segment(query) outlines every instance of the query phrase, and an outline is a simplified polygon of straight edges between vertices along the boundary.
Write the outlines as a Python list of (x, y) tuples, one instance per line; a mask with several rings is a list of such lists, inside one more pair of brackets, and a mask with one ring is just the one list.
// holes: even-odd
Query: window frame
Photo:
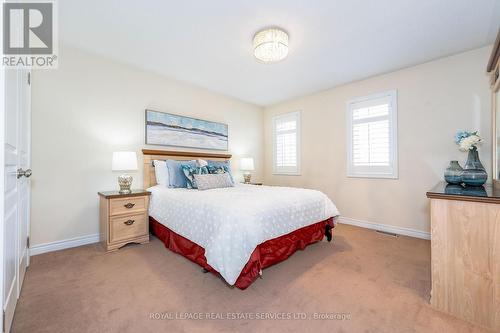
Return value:
[[(397, 133), (398, 128), (397, 115), (397, 90), (389, 90), (386, 91), (352, 99), (346, 103), (346, 119), (347, 129), (346, 133), (347, 147), (347, 177), (352, 178), (371, 178), (394, 179), (399, 179), (398, 160), (398, 137)], [(389, 147), (390, 161), (390, 167), (385, 167), (370, 166), (364, 167), (355, 167), (353, 164), (353, 142), (352, 138), (353, 132), (352, 106), (355, 104), (375, 99), (385, 98), (389, 97), (391, 105), (389, 112), (389, 125), (390, 131), (389, 135), (390, 141)], [(386, 169), (391, 169), (391, 172), (387, 172)]]
[[(273, 147), (272, 151), (273, 165), (273, 175), (277, 175), (300, 176), (301, 174), (301, 110), (297, 111), (276, 115), (272, 117), (272, 141)], [(277, 167), (277, 156), (276, 141), (277, 137), (276, 124), (278, 120), (294, 115), (297, 121), (296, 134), (296, 147), (297, 165), (295, 170), (288, 171)]]

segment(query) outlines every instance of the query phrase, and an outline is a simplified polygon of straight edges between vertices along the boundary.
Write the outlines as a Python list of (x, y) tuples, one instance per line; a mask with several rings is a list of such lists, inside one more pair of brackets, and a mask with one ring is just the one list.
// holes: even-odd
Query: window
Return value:
[(398, 178), (397, 155), (397, 93), (395, 90), (356, 99), (347, 103), (348, 163), (348, 177), (354, 177), (393, 178)]
[(273, 118), (273, 172), (277, 174), (300, 175), (300, 111), (277, 116)]

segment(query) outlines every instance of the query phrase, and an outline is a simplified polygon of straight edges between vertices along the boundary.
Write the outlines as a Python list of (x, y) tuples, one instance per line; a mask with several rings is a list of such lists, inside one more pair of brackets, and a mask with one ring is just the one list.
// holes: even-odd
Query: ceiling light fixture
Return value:
[(288, 44), (289, 38), (287, 33), (283, 30), (279, 28), (269, 28), (260, 31), (256, 33), (253, 39), (254, 55), (257, 59), (265, 63), (271, 63), (280, 61), (287, 57), (288, 53)]

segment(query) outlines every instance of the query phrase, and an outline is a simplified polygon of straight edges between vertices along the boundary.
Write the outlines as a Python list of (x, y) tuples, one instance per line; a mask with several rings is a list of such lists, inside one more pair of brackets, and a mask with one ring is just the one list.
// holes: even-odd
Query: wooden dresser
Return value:
[(471, 188), (441, 183), (426, 194), (431, 202), (431, 260), (432, 282), (431, 303), (433, 307), (461, 318), (487, 327), (500, 333), (500, 191), (494, 190), (492, 186), (486, 185), (479, 188)]
[(113, 251), (129, 243), (145, 243), (149, 242), (149, 216), (148, 212), (150, 192), (142, 190), (134, 190), (129, 194), (121, 194), (117, 191), (99, 192), (100, 202), (100, 237), (106, 251)]

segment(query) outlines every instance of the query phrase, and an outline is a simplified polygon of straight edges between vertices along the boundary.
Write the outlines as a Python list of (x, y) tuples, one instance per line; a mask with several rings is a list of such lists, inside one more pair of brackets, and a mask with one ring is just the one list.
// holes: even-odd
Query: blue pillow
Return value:
[(192, 189), (196, 189), (198, 188), (194, 175), (197, 174), (199, 175), (204, 174), (209, 174), (208, 170), (206, 166), (200, 167), (196, 166), (192, 166), (188, 164), (183, 164), (182, 163), (181, 168), (186, 179), (187, 184), (187, 188)]
[(169, 160), (171, 159), (165, 161), (166, 162), (169, 174), (169, 187), (180, 188), (187, 188), (187, 181), (181, 168), (182, 164), (191, 166), (196, 167), (196, 160), (186, 161)]
[(233, 175), (232, 175), (230, 163), (227, 159), (227, 161), (220, 161), (208, 160), (207, 163), (208, 163), (207, 167), (210, 174), (228, 173), (230, 176), (232, 182), (234, 183)]

